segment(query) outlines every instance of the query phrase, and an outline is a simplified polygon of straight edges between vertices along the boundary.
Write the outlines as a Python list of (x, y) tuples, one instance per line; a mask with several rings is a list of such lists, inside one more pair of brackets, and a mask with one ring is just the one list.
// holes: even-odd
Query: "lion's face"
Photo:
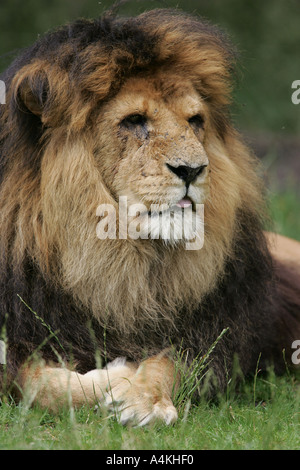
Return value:
[[(157, 212), (168, 211), (173, 208), (192, 208), (194, 219), (196, 215), (197, 205), (203, 204), (207, 196), (209, 187), (209, 162), (204, 146), (208, 117), (205, 105), (189, 80), (173, 75), (160, 73), (150, 77), (130, 78), (115, 97), (103, 107), (99, 124), (96, 128), (98, 145), (101, 150), (99, 156), (104, 182), (116, 200), (121, 196), (126, 196), (129, 205), (142, 203), (145, 207), (144, 218), (157, 217)], [(185, 233), (184, 235), (190, 237), (191, 233)], [(176, 221), (173, 227), (176, 233)], [(174, 234), (180, 239), (180, 234)]]

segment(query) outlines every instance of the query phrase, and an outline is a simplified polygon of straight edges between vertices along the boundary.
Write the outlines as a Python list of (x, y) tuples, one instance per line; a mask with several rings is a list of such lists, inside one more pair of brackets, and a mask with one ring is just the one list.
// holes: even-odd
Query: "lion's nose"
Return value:
[(196, 179), (203, 171), (207, 166), (206, 164), (197, 167), (193, 167), (186, 165), (181, 165), (176, 167), (166, 163), (167, 166), (169, 170), (175, 174), (181, 179), (185, 181), (186, 185), (188, 185)]

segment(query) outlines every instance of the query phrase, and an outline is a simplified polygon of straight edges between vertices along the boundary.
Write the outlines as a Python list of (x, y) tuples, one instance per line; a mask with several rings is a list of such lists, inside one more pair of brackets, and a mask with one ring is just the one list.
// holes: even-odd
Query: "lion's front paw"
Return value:
[(134, 379), (131, 383), (124, 379), (116, 385), (111, 384), (110, 390), (107, 392), (105, 401), (108, 408), (114, 412), (119, 422), (123, 424), (131, 423), (139, 426), (143, 426), (149, 423), (157, 420), (162, 421), (169, 425), (177, 420), (177, 412), (170, 398), (162, 395), (160, 391), (143, 384), (136, 383)]

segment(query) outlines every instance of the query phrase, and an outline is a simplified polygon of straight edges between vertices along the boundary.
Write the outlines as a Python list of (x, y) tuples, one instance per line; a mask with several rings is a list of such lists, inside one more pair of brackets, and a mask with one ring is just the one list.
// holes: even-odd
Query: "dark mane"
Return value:
[[(275, 271), (261, 228), (247, 213), (240, 213), (241, 230), (237, 240), (234, 256), (228, 259), (224, 277), (214, 291), (208, 295), (190, 317), (183, 309), (175, 328), (162, 321), (159, 330), (140, 331), (140, 335), (125, 337), (114, 330), (105, 331), (96, 321), (92, 320), (75, 304), (73, 299), (43, 278), (37, 267), (28, 264), (18, 278), (12, 279), (7, 271), (6, 276), (1, 275), (0, 298), (1, 311), (9, 314), (1, 316), (1, 327), (4, 327), (10, 345), (8, 361), (11, 378), (15, 376), (24, 358), (38, 351), (46, 360), (57, 361), (57, 351), (61, 357), (74, 363), (79, 372), (84, 373), (96, 367), (95, 359), (100, 350), (104, 361), (110, 361), (123, 355), (125, 350), (129, 360), (142, 360), (146, 352), (150, 355), (157, 354), (164, 348), (168, 348), (171, 344), (189, 351), (190, 360), (201, 352), (205, 353), (223, 329), (229, 328), (229, 331), (215, 349), (213, 357), (214, 369), (221, 388), (226, 386), (226, 377), (223, 373), (225, 367), (229, 374), (233, 356), (238, 354), (241, 368), (245, 376), (256, 369), (258, 356), (262, 354), (259, 368), (263, 369), (273, 364), (277, 373), (284, 373), (286, 366), (283, 350), (290, 351), (290, 347), (299, 330), (299, 307), (300, 291), (296, 275), (286, 267), (280, 270), (280, 275)], [(42, 323), (39, 315), (32, 312), (43, 312)], [(20, 297), (29, 304), (30, 309), (21, 301)], [(65, 321), (60, 321), (63, 308)], [(251, 238), (247, 235), (251, 225)]]

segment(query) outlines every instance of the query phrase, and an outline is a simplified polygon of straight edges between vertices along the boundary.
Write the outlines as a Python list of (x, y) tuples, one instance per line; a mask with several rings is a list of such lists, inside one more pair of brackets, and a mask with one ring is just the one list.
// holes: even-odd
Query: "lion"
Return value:
[[(0, 325), (6, 353), (2, 385), (54, 412), (68, 402), (77, 407), (99, 403), (117, 409), (120, 422), (143, 425), (159, 419), (170, 425), (179, 417), (172, 398), (180, 379), (175, 366), (174, 351), (185, 351), (190, 362), (206, 353), (222, 332), (226, 330), (213, 349), (208, 366), (213, 377), (210, 392), (225, 389), (237, 355), (242, 374), (254, 373), (259, 360), (260, 370), (273, 364), (277, 374), (284, 372), (291, 357), (293, 340), (300, 339), (300, 243), (266, 232), (265, 187), (257, 160), (230, 121), (230, 108), (236, 52), (225, 34), (207, 22), (176, 10), (157, 9), (127, 19), (108, 14), (94, 20), (82, 19), (48, 33), (20, 55), (1, 77), (7, 88), (6, 105), (1, 106), (0, 154), (1, 158), (0, 213), (1, 222)], [(130, 237), (121, 225), (120, 201), (125, 201), (129, 209), (127, 222), (135, 223), (135, 236)], [(114, 232), (107, 228), (110, 217), (109, 207), (115, 211)], [(184, 229), (180, 222), (187, 210), (190, 218)], [(171, 221), (169, 237), (164, 229), (167, 220)], [(202, 242), (193, 247), (193, 240)]]

